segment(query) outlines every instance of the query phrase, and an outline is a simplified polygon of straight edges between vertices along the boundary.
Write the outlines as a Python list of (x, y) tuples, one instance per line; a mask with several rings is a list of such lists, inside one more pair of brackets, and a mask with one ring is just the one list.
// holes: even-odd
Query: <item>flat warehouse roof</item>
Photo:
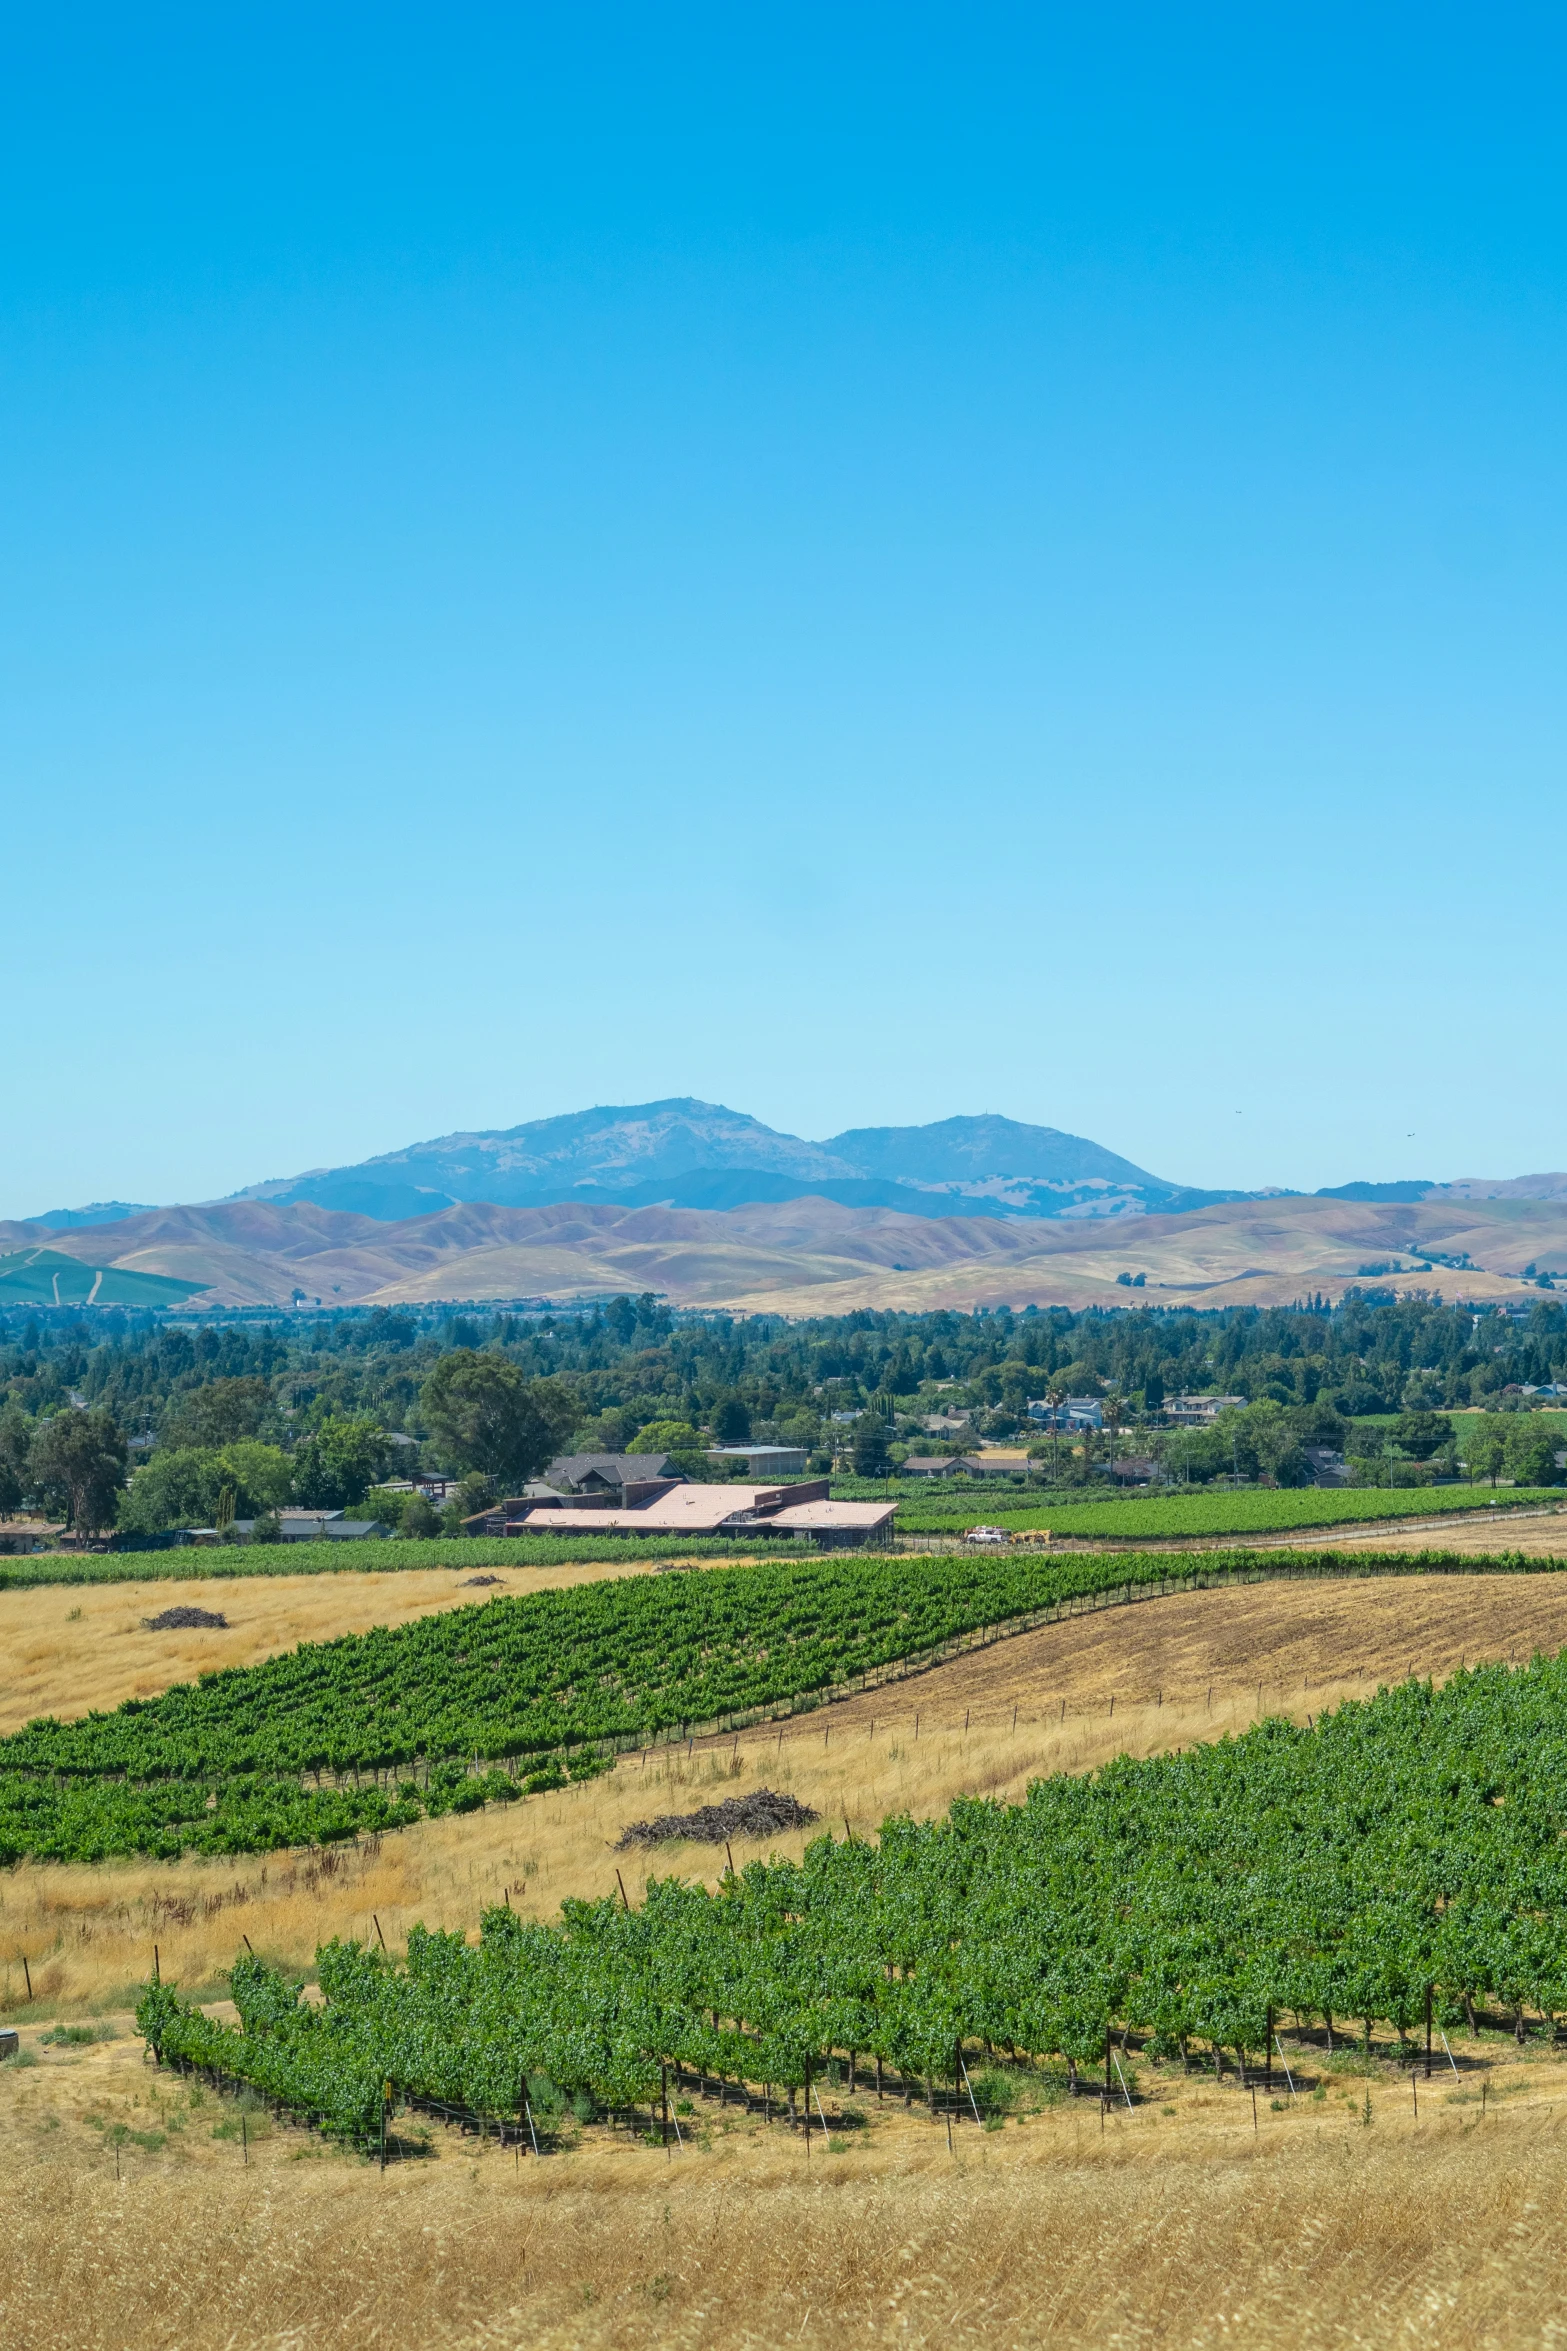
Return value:
[(870, 1529), (884, 1525), (894, 1518), (896, 1505), (819, 1500), (790, 1506), (772, 1513), (758, 1524), (800, 1531), (836, 1529)]

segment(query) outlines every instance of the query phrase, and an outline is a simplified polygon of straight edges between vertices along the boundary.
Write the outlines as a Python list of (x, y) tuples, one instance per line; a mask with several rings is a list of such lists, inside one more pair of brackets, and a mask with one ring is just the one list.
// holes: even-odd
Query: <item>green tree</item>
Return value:
[(427, 1539), (441, 1532), (441, 1519), (433, 1504), (425, 1494), (415, 1491), (404, 1504), (398, 1531), (405, 1538)]
[(700, 1450), (702, 1441), (697, 1431), (687, 1420), (663, 1419), (650, 1422), (636, 1433), (626, 1450), (634, 1454), (653, 1454)]
[(1269, 1420), (1258, 1431), (1253, 1442), (1259, 1473), (1271, 1479), (1276, 1486), (1290, 1488), (1305, 1486), (1311, 1482), (1311, 1465), (1303, 1447), (1289, 1423), (1286, 1411), (1278, 1421)]
[(236, 1487), (236, 1514), (247, 1518), (279, 1509), (290, 1499), (292, 1472), (290, 1460), (280, 1447), (244, 1437), (218, 1449), (218, 1463), (223, 1479)]
[(365, 1519), (381, 1522), (392, 1535), (401, 1534), (406, 1510), (414, 1495), (400, 1491), (392, 1492), (380, 1487), (372, 1487), (356, 1507)]
[(307, 1507), (327, 1510), (350, 1509), (361, 1503), (370, 1486), (385, 1473), (388, 1442), (385, 1430), (372, 1417), (360, 1415), (331, 1415), (295, 1449), (293, 1460), (293, 1489), (295, 1499)]
[(1311, 1404), (1299, 1407), (1292, 1412), (1291, 1422), (1300, 1444), (1323, 1446), (1341, 1451), (1345, 1449), (1349, 1433), (1348, 1422), (1335, 1410), (1327, 1395), (1321, 1395)]
[(1446, 1416), (1430, 1410), (1405, 1410), (1395, 1422), (1392, 1433), (1395, 1442), (1408, 1457), (1418, 1460), (1428, 1459), (1453, 1440), (1453, 1425)]
[(554, 1454), (563, 1448), (581, 1417), (580, 1401), (568, 1383), (558, 1379), (528, 1380), (511, 1361), (496, 1352), (461, 1348), (442, 1357), (423, 1385), (420, 1401), (424, 1416), (444, 1460), (458, 1471), (477, 1471), (514, 1488), (539, 1474)]
[(174, 1394), (162, 1417), (162, 1443), (171, 1447), (220, 1447), (240, 1439), (254, 1438), (272, 1415), (272, 1394), (266, 1379), (246, 1376), (219, 1379)]
[(462, 1477), (454, 1493), (449, 1495), (439, 1514), (439, 1522), (442, 1530), (450, 1534), (461, 1534), (465, 1520), (494, 1505), (497, 1496), (494, 1480), (476, 1470)]
[(1507, 1469), (1520, 1486), (1543, 1486), (1561, 1483), (1561, 1473), (1556, 1466), (1557, 1436), (1532, 1414), (1515, 1416), (1509, 1431), (1505, 1456)]
[(751, 1419), (749, 1411), (744, 1402), (737, 1394), (730, 1393), (720, 1399), (714, 1411), (712, 1422), (713, 1435), (719, 1444), (728, 1445), (743, 1443), (749, 1440), (751, 1435)]
[(1509, 1421), (1499, 1414), (1485, 1413), (1466, 1427), (1463, 1439), (1464, 1458), (1471, 1482), (1480, 1482), (1488, 1477), (1493, 1486), (1507, 1460)]
[(114, 1523), (128, 1456), (126, 1441), (111, 1412), (105, 1406), (82, 1410), (70, 1407), (43, 1421), (33, 1439), (28, 1456), (28, 1479), (35, 1492), (53, 1509), (64, 1512), (79, 1533), (94, 1534)]
[(883, 1477), (888, 1473), (890, 1458), (887, 1422), (877, 1413), (867, 1412), (856, 1422), (852, 1453), (854, 1475), (871, 1479)]
[(0, 1413), (0, 1516), (9, 1516), (21, 1503), (25, 1489), (24, 1481), (35, 1424), (13, 1399), (8, 1399)]
[(134, 1476), (120, 1505), (119, 1524), (125, 1531), (150, 1534), (172, 1528), (219, 1523), (222, 1493), (233, 1493), (233, 1516), (257, 1519), (276, 1512), (290, 1497), (294, 1472), (289, 1457), (278, 1448), (249, 1439), (224, 1448), (190, 1447), (159, 1450)]

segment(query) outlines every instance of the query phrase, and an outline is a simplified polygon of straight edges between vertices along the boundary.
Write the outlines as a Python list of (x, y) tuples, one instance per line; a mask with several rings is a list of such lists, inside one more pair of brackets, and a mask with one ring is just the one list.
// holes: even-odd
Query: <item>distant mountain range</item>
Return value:
[[(504, 1129), (455, 1133), (360, 1162), (257, 1183), (209, 1207), (317, 1210), (383, 1226), (423, 1222), (462, 1208), (666, 1210), (728, 1215), (810, 1200), (867, 1219), (1047, 1221), (1070, 1231), (1303, 1197), (1274, 1187), (1260, 1192), (1199, 1190), (1162, 1179), (1091, 1139), (994, 1115), (958, 1116), (920, 1126), (849, 1129), (818, 1143), (777, 1131), (743, 1113), (687, 1097), (633, 1106), (601, 1107)], [(1345, 1183), (1313, 1195), (1322, 1202), (1372, 1208), (1567, 1201), (1567, 1174), (1515, 1178)], [(165, 1249), (174, 1242), (169, 1218), (190, 1212), (98, 1201), (0, 1229), (35, 1249), (47, 1240), (127, 1224)], [(160, 1255), (158, 1269), (172, 1276), (176, 1265)], [(100, 1260), (121, 1257), (118, 1242)], [(897, 1258), (914, 1262), (901, 1241)]]
[(151, 1204), (136, 1204), (116, 1201), (91, 1203), (79, 1208), (49, 1211), (31, 1221), (61, 1230), (120, 1222), (149, 1212)]
[(1174, 1185), (1086, 1138), (993, 1115), (953, 1118), (920, 1127), (857, 1129), (815, 1143), (775, 1131), (746, 1114), (686, 1097), (642, 1105), (599, 1108), (504, 1129), (454, 1134), (355, 1164), (256, 1184), (233, 1196), (286, 1204), (304, 1202), (392, 1221), (470, 1201), (519, 1208), (575, 1203), (725, 1210), (816, 1195), (847, 1207), (896, 1209), (906, 1214), (1091, 1218), (1178, 1211), (1244, 1197)]

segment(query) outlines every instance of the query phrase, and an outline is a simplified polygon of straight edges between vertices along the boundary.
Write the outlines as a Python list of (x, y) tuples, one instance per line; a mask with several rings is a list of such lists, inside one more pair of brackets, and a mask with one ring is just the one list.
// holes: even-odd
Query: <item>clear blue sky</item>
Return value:
[(1358, 1176), (1505, 1174), (1567, 1165), (1560, 1065), (1567, 348), (1567, 26), (1546, 7), (402, 6), (12, 10), (0, 39), (0, 974), (6, 1018), (2, 1215), (99, 1198), (191, 1199), (450, 1130), (690, 1091), (806, 1134), (991, 1109), (1088, 1133), (1175, 1180), (1310, 1187)]

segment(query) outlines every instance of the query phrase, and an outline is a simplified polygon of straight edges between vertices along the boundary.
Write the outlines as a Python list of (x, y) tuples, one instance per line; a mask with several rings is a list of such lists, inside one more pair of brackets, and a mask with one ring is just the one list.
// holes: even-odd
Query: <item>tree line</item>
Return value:
[(709, 1475), (708, 1446), (766, 1440), (801, 1446), (823, 1467), (845, 1436), (840, 1414), (869, 1414), (883, 1429), (852, 1424), (867, 1476), (884, 1474), (880, 1448), (900, 1414), (911, 1424), (938, 1404), (964, 1407), (977, 1435), (1027, 1430), (1026, 1403), (1052, 1390), (1116, 1398), (1130, 1417), (1157, 1415), (1169, 1394), (1216, 1390), (1242, 1398), (1247, 1424), (1183, 1438), (1175, 1474), (1200, 1479), (1208, 1453), (1249, 1445), (1264, 1474), (1288, 1483), (1301, 1448), (1368, 1414), (1439, 1414), (1450, 1406), (1482, 1404), (1504, 1417), (1567, 1375), (1567, 1307), (1543, 1294), (1525, 1317), (1369, 1290), (1287, 1309), (1118, 1309), (856, 1314), (798, 1320), (680, 1312), (653, 1296), (615, 1298), (582, 1312), (343, 1310), (303, 1318), (260, 1313), (199, 1320), (152, 1314), (27, 1311), (0, 1317), (0, 1511), (30, 1497), (85, 1529), (117, 1522), (131, 1532), (238, 1517), (264, 1520), (284, 1504), (392, 1512), (418, 1533), (430, 1507), (383, 1491), (419, 1467), (467, 1476), (470, 1509), (537, 1474), (555, 1451), (665, 1450), (689, 1473)]

